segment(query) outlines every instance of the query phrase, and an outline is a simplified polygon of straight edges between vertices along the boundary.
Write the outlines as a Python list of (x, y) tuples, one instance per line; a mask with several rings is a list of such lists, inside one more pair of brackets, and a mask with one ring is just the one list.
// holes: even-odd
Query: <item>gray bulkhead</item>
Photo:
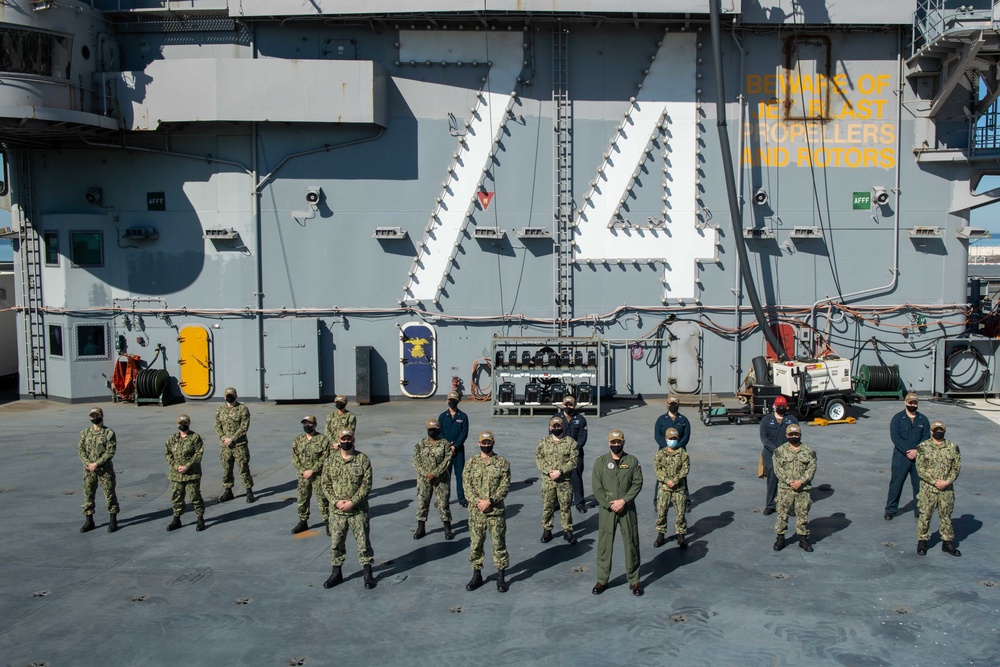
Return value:
[[(260, 375), (258, 303), (265, 332), (276, 318), (315, 318), (319, 341), (315, 367), (322, 397), (355, 393), (355, 346), (373, 346), (373, 395), (400, 396), (398, 324), (425, 318), (436, 328), (439, 387), (459, 375), (468, 387), (472, 363), (489, 352), (491, 336), (548, 335), (553, 331), (556, 253), (551, 240), (522, 239), (517, 229), (553, 227), (553, 30), (567, 29), (567, 88), (572, 110), (572, 192), (579, 211), (572, 291), (572, 335), (608, 339), (607, 384), (618, 394), (656, 395), (678, 390), (732, 392), (764, 345), (757, 332), (731, 333), (753, 319), (745, 300), (736, 298), (738, 270), (716, 135), (715, 85), (706, 15), (644, 14), (641, 21), (610, 13), (602, 20), (488, 13), (481, 18), (343, 17), (321, 21), (296, 15), (302, 3), (268, 0), (269, 13), (247, 0), (229, 30), (211, 29), (211, 23), (132, 25), (116, 12), (113, 31), (122, 73), (114, 78), (121, 133), (31, 148), (33, 220), (39, 231), (59, 234), (60, 258), (41, 270), (46, 323), (64, 326), (65, 354), (47, 356), (48, 396), (82, 401), (104, 396), (118, 335), (124, 336), (129, 353), (152, 359), (178, 376), (178, 327), (198, 322), (212, 330), (215, 387), (237, 386), (245, 397), (290, 398), (270, 391), (268, 358)], [(814, 326), (839, 354), (867, 363), (899, 363), (908, 387), (932, 390), (935, 338), (964, 330), (967, 243), (956, 236), (968, 213), (948, 213), (954, 193), (969, 176), (967, 164), (918, 164), (912, 149), (927, 124), (912, 112), (921, 102), (901, 73), (913, 3), (839, 3), (835, 14), (808, 27), (783, 3), (751, 3), (727, 12), (723, 46), (730, 137), (741, 165), (744, 227), (766, 231), (747, 243), (760, 298), (784, 319)], [(669, 342), (652, 368), (656, 343), (645, 341), (639, 361), (629, 355), (635, 340), (689, 331), (696, 322), (702, 367), (673, 362)], [(108, 324), (109, 352), (104, 359), (78, 359), (77, 324)], [(102, 232), (102, 266), (72, 266), (70, 231)], [(471, 177), (495, 195), (486, 211), (469, 198), (458, 201), (456, 182)], [(853, 196), (881, 187), (892, 193), (886, 205), (856, 211)], [(478, 153), (465, 133), (496, 133), (488, 160), (470, 161)], [(849, 294), (848, 306), (902, 306), (876, 315), (826, 309)], [(424, 247), (455, 260), (413, 264)], [(406, 230), (404, 239), (373, 239), (381, 226)], [(235, 240), (206, 240), (205, 229), (235, 230)], [(910, 239), (915, 226), (940, 228), (939, 237)], [(124, 238), (129, 228), (155, 228), (157, 238)], [(475, 228), (503, 229), (500, 241), (475, 238)], [(163, 193), (166, 210), (150, 210), (149, 194)], [(322, 193), (314, 211), (305, 198), (314, 186)], [(973, 92), (960, 87), (953, 95), (959, 108)], [(666, 109), (662, 123), (649, 123), (650, 109)], [(916, 312), (934, 312), (925, 326), (914, 326)], [(100, 205), (87, 203), (84, 194), (100, 187)], [(751, 203), (758, 189), (768, 193), (765, 206)], [(349, 117), (330, 114), (340, 104)]]

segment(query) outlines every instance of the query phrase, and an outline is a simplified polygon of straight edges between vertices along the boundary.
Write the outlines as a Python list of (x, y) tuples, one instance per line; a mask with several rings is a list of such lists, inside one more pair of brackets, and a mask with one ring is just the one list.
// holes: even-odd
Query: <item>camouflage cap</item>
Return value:
[(576, 401), (574, 397), (568, 395), (564, 397), (562, 405), (565, 407), (576, 407)]
[(563, 421), (561, 417), (557, 415), (552, 417), (549, 422), (549, 427), (556, 425), (563, 427)]
[(674, 403), (678, 403), (679, 405), (680, 400), (678, 396), (673, 394), (668, 396), (667, 401), (668, 404)]
[(483, 431), (479, 436), (479, 442), (495, 442), (494, 436), (492, 432), (488, 431)]
[(452, 391), (448, 392), (447, 396), (447, 400), (453, 400), (460, 401), (461, 399), (460, 394), (456, 391)]
[(317, 424), (317, 418), (313, 415), (305, 415), (300, 421), (300, 423), (310, 423), (314, 425)]
[(431, 418), (426, 421), (425, 427), (427, 430), (434, 429), (441, 429), (440, 424), (437, 419)]
[(354, 431), (349, 428), (344, 428), (339, 430), (338, 435), (338, 439), (347, 438), (354, 439)]
[(94, 407), (89, 411), (88, 415), (91, 416), (97, 415), (103, 417), (103, 409), (99, 407)]
[(346, 403), (347, 401), (346, 397), (343, 395), (337, 394), (334, 398), (334, 403), (342, 402)]
[(191, 420), (189, 416), (186, 414), (182, 414), (178, 416), (177, 420), (177, 424), (186, 423), (190, 424)]
[(931, 425), (931, 429), (932, 431), (937, 429), (946, 430), (946, 426), (944, 422), (940, 420), (935, 420)]
[(668, 439), (679, 439), (680, 435), (678, 430), (675, 428), (668, 428), (665, 433), (665, 437)]
[(794, 423), (788, 425), (786, 429), (786, 436), (794, 434), (801, 436), (801, 429), (799, 425)]
[(617, 429), (610, 431), (608, 438), (608, 442), (620, 441), (624, 442), (625, 437), (623, 431)]
[(904, 398), (904, 402), (919, 401), (919, 398), (917, 394), (913, 392), (910, 392), (906, 394)]
[(237, 396), (237, 392), (235, 388), (233, 387), (227, 387), (224, 391), (224, 395), (228, 396), (230, 395)]

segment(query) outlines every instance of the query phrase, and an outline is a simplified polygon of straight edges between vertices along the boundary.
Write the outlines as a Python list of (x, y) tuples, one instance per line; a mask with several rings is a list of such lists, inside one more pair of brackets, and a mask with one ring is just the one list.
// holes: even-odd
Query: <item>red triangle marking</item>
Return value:
[(478, 199), (483, 210), (487, 210), (496, 192), (479, 191), (477, 194)]

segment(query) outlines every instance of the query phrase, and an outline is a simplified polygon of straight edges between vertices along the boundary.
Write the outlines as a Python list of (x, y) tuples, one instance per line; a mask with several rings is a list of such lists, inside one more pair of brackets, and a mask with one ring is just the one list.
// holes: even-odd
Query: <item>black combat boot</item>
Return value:
[(249, 503), (254, 503), (256, 499), (253, 492), (252, 488), (248, 488), (246, 491), (246, 503), (251, 504)]
[(481, 570), (475, 569), (472, 578), (466, 586), (466, 591), (473, 591), (480, 587), (483, 583), (483, 579), (481, 574)]
[(927, 540), (919, 540), (917, 546), (917, 554), (922, 556), (927, 554)]
[(115, 514), (111, 514), (109, 520), (107, 531), (110, 533), (116, 532), (118, 530), (117, 515)]
[(308, 528), (308, 522), (305, 520), (299, 520), (295, 527), (291, 531), (292, 534), (298, 534), (307, 530)]
[(328, 589), (332, 588), (343, 582), (343, 578), (341, 566), (333, 566), (331, 575), (323, 584), (323, 588)]
[(206, 526), (203, 515), (197, 515), (196, 531), (200, 532), (205, 530)]
[(662, 546), (666, 543), (666, 538), (664, 533), (658, 532), (656, 537), (653, 543), (653, 548), (658, 548)]
[(373, 575), (371, 565), (363, 565), (364, 573), (364, 589), (371, 589), (375, 588), (377, 584), (376, 580)]
[(684, 534), (677, 534), (676, 539), (678, 546), (682, 549), (686, 549), (688, 545)]
[(505, 580), (505, 570), (502, 569), (498, 571), (496, 584), (498, 592), (503, 593), (507, 592), (508, 586)]
[(773, 551), (779, 551), (783, 549), (785, 545), (785, 534), (777, 535), (776, 541), (773, 546)]
[(95, 524), (92, 515), (86, 515), (85, 522), (81, 527), (80, 530), (81, 533), (85, 533), (95, 529)]
[(444, 530), (444, 536), (445, 540), (451, 540), (454, 538), (454, 534), (451, 528), (451, 522), (443, 522)]
[(564, 530), (563, 538), (568, 544), (573, 545), (577, 544), (577, 539), (575, 538), (572, 530)]
[(417, 527), (415, 533), (414, 531), (413, 539), (419, 539), (423, 538), (426, 534), (425, 527), (425, 521), (418, 521)]
[(542, 543), (548, 543), (552, 538), (552, 533), (550, 529), (544, 529), (540, 541)]
[(181, 527), (181, 520), (179, 515), (174, 515), (172, 522), (168, 526), (166, 530), (169, 531), (173, 531)]
[(953, 556), (957, 557), (961, 557), (961, 552), (955, 547), (951, 541), (942, 541), (942, 551), (946, 552)]
[(800, 535), (799, 537), (798, 544), (801, 549), (807, 552), (813, 552), (813, 548), (808, 540), (808, 536)]
[(234, 495), (231, 487), (225, 489), (223, 494), (219, 498), (219, 502), (225, 502), (234, 499)]

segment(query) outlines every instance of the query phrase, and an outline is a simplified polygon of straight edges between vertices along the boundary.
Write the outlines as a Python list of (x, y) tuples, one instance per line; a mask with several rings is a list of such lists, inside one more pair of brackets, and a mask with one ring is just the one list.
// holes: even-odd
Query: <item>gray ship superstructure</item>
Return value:
[[(228, 384), (262, 400), (319, 400), (340, 393), (368, 398), (435, 395), (458, 378), (469, 389), (509, 392), (507, 404), (520, 407), (532, 382), (600, 396), (681, 393), (737, 391), (766, 344), (739, 271), (737, 244), (745, 244), (754, 288), (789, 357), (849, 359), (852, 375), (863, 365), (897, 366), (906, 390), (992, 389), (992, 377), (964, 382), (945, 377), (956, 350), (972, 349), (966, 284), (970, 209), (996, 200), (972, 189), (996, 158), (997, 11), (992, 2), (723, 0), (720, 62), (712, 46), (708, 2), (394, 2), (14, 0), (1, 4), (0, 122), (16, 243), (21, 394), (81, 401), (104, 397), (115, 361), (132, 354), (170, 379), (150, 380), (154, 395), (168, 382), (190, 399), (213, 398)], [(726, 121), (739, 197), (739, 233), (732, 226), (717, 124), (716, 62), (724, 72)], [(993, 367), (996, 345), (978, 340), (971, 363)]]

